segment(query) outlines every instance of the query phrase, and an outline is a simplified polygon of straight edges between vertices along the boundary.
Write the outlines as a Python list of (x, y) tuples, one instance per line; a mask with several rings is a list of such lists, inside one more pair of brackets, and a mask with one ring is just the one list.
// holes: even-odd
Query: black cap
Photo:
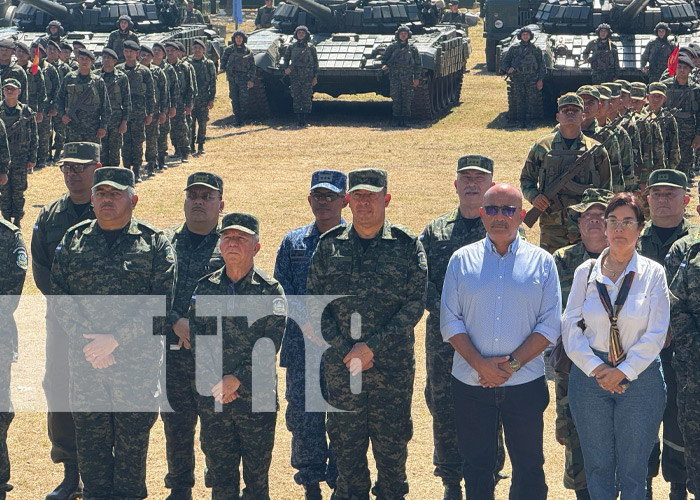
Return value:
[(154, 42), (152, 46), (152, 49), (158, 48), (164, 52), (165, 52), (165, 47), (162, 43), (158, 42)]
[(223, 193), (223, 181), (221, 177), (215, 174), (208, 172), (195, 172), (188, 177), (185, 190), (186, 190), (193, 186), (204, 186)]
[(84, 56), (88, 57), (92, 60), (94, 61), (95, 59), (93, 52), (88, 49), (84, 48), (80, 48), (77, 53), (78, 56)]
[(4, 40), (0, 40), (0, 48), (6, 48), (14, 50), (15, 48), (15, 43), (10, 39), (2, 39)]
[(249, 234), (259, 235), (259, 220), (253, 215), (245, 213), (232, 213), (224, 216), (222, 220), (220, 234), (229, 229), (235, 229), (240, 230)]
[(18, 42), (16, 42), (16, 50), (20, 50), (28, 54), (31, 54), (29, 47), (24, 43), (20, 41)]
[(60, 50), (68, 50), (72, 51), (73, 49), (71, 45), (64, 41), (61, 41), (60, 44)]
[(139, 50), (142, 52), (145, 52), (153, 56), (153, 52), (151, 48), (145, 45), (141, 45)]
[(686, 53), (679, 53), (678, 62), (679, 65), (682, 64), (686, 65), (692, 69), (694, 66), (692, 59), (690, 55)]
[(84, 43), (82, 41), (78, 40), (74, 40), (72, 43), (72, 45), (74, 48), (77, 47), (81, 47), (85, 48), (86, 47)]
[(173, 42), (175, 43), (178, 51), (184, 52), (186, 51), (185, 47), (183, 43), (178, 41)]
[(138, 51), (139, 49), (139, 44), (132, 40), (128, 40), (123, 44), (123, 48)]
[(177, 50), (178, 48), (178, 46), (176, 42), (174, 41), (168, 41), (164, 43), (164, 47), (168, 47), (173, 48)]
[(51, 46), (60, 51), (61, 49), (60, 45), (53, 40), (49, 40), (47, 43), (47, 48)]
[(206, 49), (206, 44), (203, 40), (199, 39), (195, 39), (192, 41), (192, 45), (198, 45), (205, 49)]
[(117, 60), (119, 59), (115, 51), (109, 48), (104, 48), (102, 51), (102, 55), (103, 57), (106, 55), (111, 57)]

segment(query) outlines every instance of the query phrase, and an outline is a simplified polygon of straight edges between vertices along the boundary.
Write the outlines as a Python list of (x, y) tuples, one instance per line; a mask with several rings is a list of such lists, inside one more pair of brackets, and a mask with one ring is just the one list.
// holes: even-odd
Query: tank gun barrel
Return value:
[(322, 24), (330, 26), (334, 25), (334, 15), (332, 10), (328, 7), (312, 0), (285, 0), (308, 12), (318, 19)]
[(632, 0), (622, 11), (620, 18), (620, 21), (625, 25), (631, 24), (634, 19), (645, 9), (650, 2), (650, 0)]
[(73, 18), (69, 9), (65, 6), (57, 2), (50, 0), (22, 0), (23, 2), (32, 6), (39, 10), (47, 13), (61, 22), (65, 27), (69, 28), (74, 25)]

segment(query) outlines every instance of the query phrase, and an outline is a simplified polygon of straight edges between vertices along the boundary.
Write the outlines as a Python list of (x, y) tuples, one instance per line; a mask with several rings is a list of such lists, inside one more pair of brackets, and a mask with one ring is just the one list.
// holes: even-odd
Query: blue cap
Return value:
[(312, 175), (310, 191), (319, 188), (325, 188), (337, 193), (344, 191), (347, 187), (347, 177), (345, 173), (335, 170), (317, 170)]

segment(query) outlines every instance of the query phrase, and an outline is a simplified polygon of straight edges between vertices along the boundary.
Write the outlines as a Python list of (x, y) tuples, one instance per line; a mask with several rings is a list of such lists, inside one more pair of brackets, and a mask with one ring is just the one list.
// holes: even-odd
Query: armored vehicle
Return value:
[(431, 119), (458, 103), (466, 62), (471, 52), (471, 46), (466, 27), (439, 24), (443, 9), (427, 0), (350, 0), (339, 2), (332, 0), (288, 0), (276, 7), (271, 28), (253, 31), (249, 36), (247, 46), (254, 52), (257, 69), (257, 81), (251, 92), (251, 109), (263, 114), (278, 110), (291, 109), (289, 96), (288, 81), (284, 74), (283, 67), (286, 49), (293, 43), (293, 32), (298, 25), (306, 25), (312, 33), (311, 42), (316, 47), (320, 67), (316, 91), (336, 97), (345, 94), (374, 93), (389, 97), (389, 78), (382, 70), (381, 56), (394, 39), (395, 30), (402, 24), (408, 25), (413, 33), (411, 39), (421, 55), (423, 70), (420, 82), (414, 93), (412, 112), (414, 118)]

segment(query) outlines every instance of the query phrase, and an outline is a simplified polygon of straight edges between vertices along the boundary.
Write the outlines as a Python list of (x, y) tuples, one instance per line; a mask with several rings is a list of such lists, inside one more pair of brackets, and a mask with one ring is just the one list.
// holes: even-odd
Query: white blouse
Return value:
[[(610, 249), (605, 249), (595, 262), (593, 269), (588, 280), (590, 262), (586, 262), (576, 269), (567, 305), (562, 320), (562, 338), (564, 347), (569, 357), (586, 375), (591, 376), (594, 369), (604, 363), (591, 349), (609, 352), (610, 320), (600, 299), (595, 281), (605, 284), (613, 306), (626, 273), (634, 270), (635, 276), (626, 301), (618, 317), (618, 324), (621, 339), (626, 358), (618, 367), (630, 381), (635, 380), (659, 354), (665, 342), (670, 320), (669, 293), (663, 266), (635, 252), (624, 272), (615, 284), (601, 272), (602, 260)], [(583, 333), (577, 323), (583, 318), (586, 323)]]

